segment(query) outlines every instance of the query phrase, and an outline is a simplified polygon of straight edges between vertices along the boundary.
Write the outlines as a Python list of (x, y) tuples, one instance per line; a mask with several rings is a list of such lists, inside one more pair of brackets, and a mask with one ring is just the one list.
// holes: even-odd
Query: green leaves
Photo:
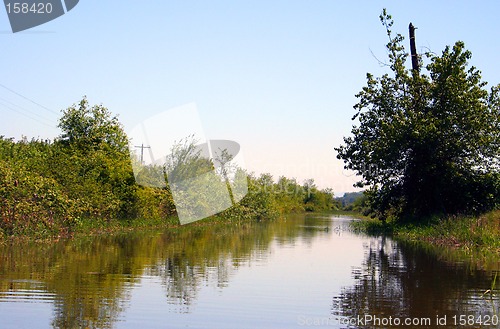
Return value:
[(77, 147), (83, 150), (105, 148), (124, 153), (127, 153), (128, 140), (121, 124), (116, 116), (112, 116), (108, 109), (100, 105), (89, 106), (87, 99), (84, 97), (78, 105), (75, 104), (63, 111), (63, 115), (59, 122), (58, 127), (62, 129), (63, 133), (59, 140)]
[(425, 54), (430, 61), (425, 67), (427, 72), (415, 75), (411, 74), (405, 65), (408, 56), (402, 43), (404, 39), (400, 34), (393, 36), (390, 29), (394, 23), (385, 10), (380, 17), (389, 37), (387, 47), (391, 73), (377, 78), (367, 73), (367, 85), (356, 95), (358, 102), (354, 107), (356, 113), (353, 118), (359, 120), (360, 125), (352, 129), (353, 137), (344, 138), (344, 144), (337, 148), (338, 158), (345, 161), (345, 167), (356, 171), (362, 178), (357, 185), (371, 188), (369, 195), (374, 212), (382, 219), (391, 214), (400, 217), (417, 217), (437, 213), (449, 213), (479, 211), (491, 208), (499, 203), (498, 175), (499, 169), (499, 107), (498, 87), (493, 87), (489, 93), (485, 88), (487, 82), (481, 81), (481, 73), (474, 67), (467, 67), (472, 54), (460, 40), (452, 47), (446, 47), (441, 56)]

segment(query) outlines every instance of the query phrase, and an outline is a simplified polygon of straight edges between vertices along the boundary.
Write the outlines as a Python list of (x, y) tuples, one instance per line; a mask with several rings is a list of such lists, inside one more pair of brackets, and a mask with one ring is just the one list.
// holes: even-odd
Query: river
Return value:
[(144, 231), (117, 235), (81, 238), (49, 244), (20, 244), (0, 247), (0, 328), (253, 328), (402, 328), (487, 328), (499, 328), (499, 284), (492, 288), (496, 273), (500, 272), (500, 260), (477, 261), (395, 242), (387, 237), (372, 237), (351, 231), (349, 224), (351, 217), (309, 214), (293, 216), (273, 222), (241, 223), (237, 225), (187, 226), (167, 232)]

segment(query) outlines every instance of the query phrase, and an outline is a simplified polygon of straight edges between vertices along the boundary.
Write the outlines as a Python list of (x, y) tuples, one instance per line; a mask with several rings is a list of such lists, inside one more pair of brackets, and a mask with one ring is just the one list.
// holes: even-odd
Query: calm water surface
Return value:
[(407, 328), (480, 328), (498, 328), (500, 290), (487, 292), (500, 268), (499, 259), (472, 261), (400, 244), (383, 237), (370, 237), (352, 232), (349, 228), (350, 217), (309, 215), (292, 217), (272, 223), (252, 223), (229, 228), (219, 226), (207, 228), (183, 227), (176, 232), (160, 233), (144, 232), (108, 237), (86, 238), (46, 245), (0, 246), (0, 328), (288, 328), (397, 328), (409, 320)]

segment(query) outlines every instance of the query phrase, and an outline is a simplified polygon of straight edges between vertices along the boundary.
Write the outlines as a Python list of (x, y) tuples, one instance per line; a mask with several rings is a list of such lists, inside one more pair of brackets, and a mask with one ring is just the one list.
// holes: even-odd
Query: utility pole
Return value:
[(410, 46), (411, 53), (412, 67), (414, 74), (419, 74), (418, 57), (416, 50), (415, 35), (415, 28), (411, 22), (409, 25)]
[(141, 152), (140, 161), (141, 165), (145, 164), (143, 162), (143, 152), (145, 148), (152, 148), (149, 146), (145, 146), (142, 144), (139, 146), (134, 146), (137, 148), (141, 148)]

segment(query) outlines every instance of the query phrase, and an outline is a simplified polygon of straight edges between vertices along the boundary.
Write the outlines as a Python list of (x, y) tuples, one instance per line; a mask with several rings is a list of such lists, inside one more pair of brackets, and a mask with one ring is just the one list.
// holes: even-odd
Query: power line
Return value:
[(15, 91), (0, 83), (0, 87), (1, 87), (9, 91), (26, 100), (48, 111), (55, 114), (59, 115), (59, 113), (48, 108), (36, 102), (21, 94)]
[(24, 116), (40, 123), (41, 124), (51, 127), (54, 127), (54, 125), (49, 124), (45, 122), (40, 121), (40, 120), (28, 115), (27, 114), (17, 110), (7, 105), (0, 103), (0, 106), (2, 106), (10, 110), (18, 113)]
[[(0, 101), (1, 101), (5, 102), (23, 111), (25, 111), (43, 120), (45, 120), (49, 122), (52, 122), (52, 120), (37, 113), (14, 103), (4, 98), (0, 97)], [(3, 105), (6, 107), (9, 105)], [(0, 103), (1, 105), (2, 103), (0, 102)]]

